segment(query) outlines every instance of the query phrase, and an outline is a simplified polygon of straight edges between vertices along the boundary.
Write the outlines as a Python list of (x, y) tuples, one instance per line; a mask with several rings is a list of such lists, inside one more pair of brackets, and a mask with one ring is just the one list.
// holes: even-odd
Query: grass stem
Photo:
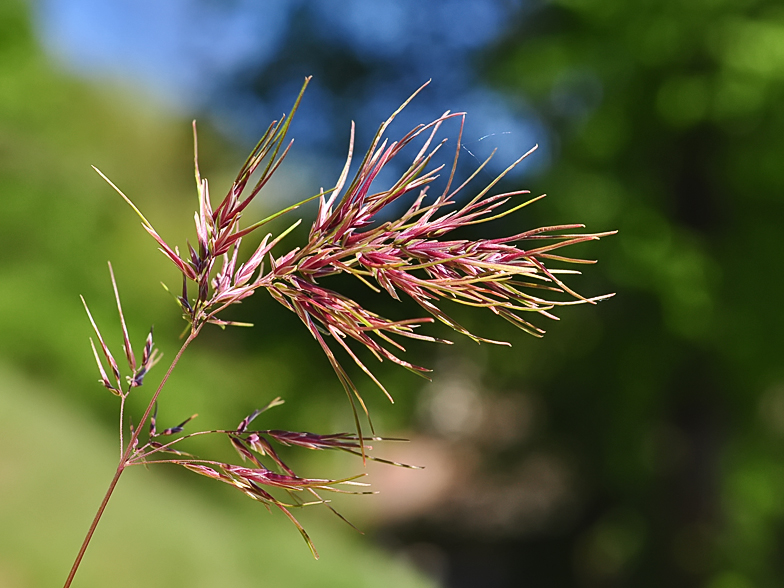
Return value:
[(160, 393), (165, 385), (170, 375), (187, 347), (197, 336), (201, 327), (199, 326), (191, 332), (177, 353), (150, 401), (143, 416), (134, 430), (122, 455), (113, 478), (90, 526), (65, 583), (64, 588), (70, 587), (89, 544), (106, 507), (121, 476), (133, 452), (140, 433), (151, 413)]

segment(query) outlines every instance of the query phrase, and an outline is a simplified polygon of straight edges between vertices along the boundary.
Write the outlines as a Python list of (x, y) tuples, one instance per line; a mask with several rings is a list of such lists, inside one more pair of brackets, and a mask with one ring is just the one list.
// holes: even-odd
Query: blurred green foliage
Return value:
[[(784, 231), (784, 110), (784, 12), (778, 2), (738, 0), (623, 2), (619, 0), (566, 0), (536, 3), (488, 59), (488, 78), (512, 99), (531, 100), (559, 137), (555, 165), (536, 183), (552, 195), (537, 209), (545, 223), (584, 220), (593, 230), (619, 229), (618, 237), (590, 246), (590, 256), (601, 260), (588, 279), (609, 282), (619, 296), (588, 314), (580, 307), (551, 333), (538, 352), (544, 360), (509, 377), (535, 378), (546, 392), (552, 441), (567, 445), (579, 464), (589, 506), (565, 541), (563, 559), (572, 558), (575, 582), (586, 585), (683, 586), (779, 586), (784, 579), (780, 556), (784, 509), (782, 421), (784, 314), (777, 310), (784, 281), (780, 242)], [(553, 353), (559, 337), (572, 343)], [(620, 508), (632, 522), (615, 522)]]

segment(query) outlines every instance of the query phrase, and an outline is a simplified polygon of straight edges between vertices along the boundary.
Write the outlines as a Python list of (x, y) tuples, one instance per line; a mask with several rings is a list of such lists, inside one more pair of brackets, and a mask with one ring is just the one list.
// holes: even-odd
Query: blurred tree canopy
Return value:
[(575, 335), (560, 362), (548, 365), (542, 383), (552, 410), (550, 424), (561, 442), (566, 439), (580, 464), (590, 504), (569, 540), (576, 577), (591, 585), (678, 586), (776, 586), (784, 579), (780, 559), (784, 484), (782, 453), (784, 374), (781, 360), (783, 315), (776, 310), (784, 280), (780, 242), (784, 229), (784, 110), (784, 12), (778, 3), (759, 1), (640, 2), (567, 0), (535, 4), (521, 19), (518, 28), (487, 57), (488, 80), (505, 90), (512, 101), (521, 96), (533, 101), (559, 135), (555, 165), (536, 183), (554, 195), (538, 209), (549, 222), (576, 218), (619, 230), (619, 236), (590, 249), (619, 296), (599, 308), (595, 323)]

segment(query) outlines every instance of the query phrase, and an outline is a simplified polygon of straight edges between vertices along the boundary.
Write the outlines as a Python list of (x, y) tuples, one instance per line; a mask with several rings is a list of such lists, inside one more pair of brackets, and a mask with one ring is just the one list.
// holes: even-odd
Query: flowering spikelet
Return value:
[[(402, 358), (403, 338), (450, 343), (421, 333), (420, 326), (438, 320), (475, 341), (509, 345), (468, 331), (442, 309), (443, 300), (486, 309), (536, 337), (545, 332), (528, 318), (534, 313), (553, 320), (555, 306), (596, 302), (610, 296), (585, 298), (570, 289), (559, 276), (580, 272), (548, 267), (551, 261), (586, 264), (594, 261), (561, 256), (556, 250), (577, 243), (594, 240), (612, 233), (582, 233), (583, 225), (573, 224), (543, 227), (500, 238), (472, 240), (449, 238), (454, 230), (504, 217), (538, 200), (541, 196), (513, 204), (512, 199), (530, 193), (526, 190), (492, 194), (494, 187), (535, 148), (526, 153), (468, 200), (458, 197), (488, 164), (489, 157), (459, 186), (453, 187), (465, 114), (447, 112), (430, 123), (417, 126), (396, 142), (383, 137), (388, 126), (422, 87), (381, 125), (352, 180), (348, 180), (353, 157), (354, 127), (352, 122), (347, 160), (335, 186), (243, 228), (239, 225), (243, 212), (277, 170), (292, 144), (284, 145), (291, 115), (271, 124), (245, 162), (224, 199), (217, 207), (212, 207), (207, 180), (200, 176), (194, 124), (195, 168), (199, 209), (195, 212), (196, 246), (187, 243), (187, 257), (166, 243), (126, 195), (110, 183), (140, 216), (144, 227), (183, 276), (182, 294), (177, 298), (193, 333), (206, 323), (231, 325), (217, 314), (263, 287), (286, 308), (297, 314), (324, 351), (351, 401), (360, 449), (365, 454), (357, 403), (370, 419), (358, 389), (336, 357), (331, 344), (337, 344), (392, 401), (392, 397), (352, 349), (351, 341), (370, 351), (379, 360), (387, 359), (421, 375), (429, 371)], [(427, 316), (395, 322), (362, 307), (359, 303), (320, 284), (323, 278), (342, 273), (351, 274), (376, 291), (385, 291), (394, 298), (406, 295), (422, 307)], [(276, 257), (271, 250), (302, 221), (297, 221), (276, 237), (268, 233), (244, 263), (238, 260), (241, 239), (283, 214), (317, 197), (319, 207), (305, 244)], [(444, 122), (454, 119), (461, 123), (444, 191), (430, 198), (427, 189), (445, 167), (429, 167), (434, 156), (447, 141), (436, 139)], [(418, 138), (424, 142), (408, 167), (391, 187), (377, 188), (376, 177), (402, 150)], [(401, 198), (413, 200), (406, 210), (391, 221), (382, 212), (399, 209)], [(291, 112), (293, 116), (308, 82), (307, 78)], [(250, 178), (258, 168), (259, 180), (251, 185)]]
[(93, 352), (101, 378), (100, 382), (115, 395), (123, 397), (127, 396), (131, 389), (142, 385), (145, 374), (158, 362), (161, 357), (157, 349), (153, 349), (152, 327), (146, 340), (141, 363), (137, 364), (130, 341), (113, 270), (110, 262), (109, 269), (119, 315), (123, 338), (123, 346), (127, 362), (131, 375), (127, 376), (127, 390), (123, 391), (119, 367), (103, 338), (83, 296), (81, 299), (106, 361), (110, 368), (116, 384), (110, 382), (92, 339), (90, 341)]

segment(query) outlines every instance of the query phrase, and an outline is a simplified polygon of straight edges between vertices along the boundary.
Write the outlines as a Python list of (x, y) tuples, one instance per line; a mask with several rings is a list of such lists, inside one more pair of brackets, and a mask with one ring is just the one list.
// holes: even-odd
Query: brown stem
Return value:
[(70, 587), (79, 566), (100, 519), (105, 509), (124, 468), (122, 461), (118, 466), (117, 470), (101, 503), (83, 542), (72, 567), (64, 586), (64, 588)]
[(181, 347), (171, 364), (151, 399), (142, 417), (134, 431), (129, 441), (122, 459), (123, 468), (133, 450), (139, 435), (154, 406), (161, 391), (185, 350), (188, 346), (199, 333), (201, 325), (191, 332)]
[(121, 401), (119, 413), (119, 432), (120, 454), (120, 458), (121, 462), (124, 452), (124, 437), (123, 433), (124, 425), (124, 407), (125, 401), (127, 397), (127, 393), (121, 395)]
[(63, 588), (69, 588), (75, 576), (86, 550), (121, 475), (128, 463), (128, 459), (132, 453), (140, 432), (149, 416), (161, 391), (185, 350), (191, 342), (199, 333), (201, 326), (192, 331), (179, 350), (151, 399), (142, 417), (134, 431), (118, 464), (117, 469), (113, 478), (90, 526), (65, 583)]

